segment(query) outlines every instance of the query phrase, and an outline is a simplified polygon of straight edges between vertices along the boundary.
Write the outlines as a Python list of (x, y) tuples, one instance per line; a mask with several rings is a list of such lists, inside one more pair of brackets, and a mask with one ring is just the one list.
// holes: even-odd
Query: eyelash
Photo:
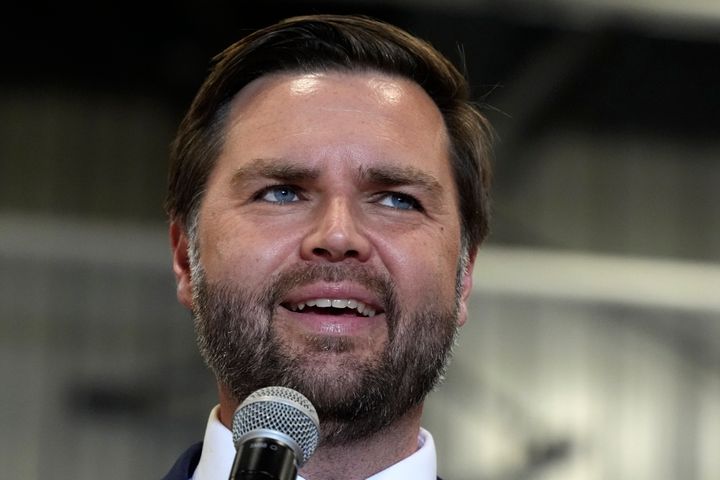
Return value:
[[(264, 188), (259, 191), (253, 196), (253, 200), (282, 205), (290, 203), (294, 203), (303, 199), (301, 194), (303, 190), (297, 186), (281, 184), (279, 185), (271, 185)], [(402, 202), (406, 202), (409, 206), (408, 208), (401, 208), (388, 205), (382, 205), (388, 208), (399, 210), (424, 212), (422, 204), (414, 196), (404, 193), (393, 191), (385, 191), (376, 193), (377, 203), (382, 204), (381, 202), (386, 199), (394, 200), (398, 200)], [(264, 199), (269, 193), (283, 191), (292, 192), (296, 198), (292, 200), (284, 200), (272, 201)]]
[(407, 202), (409, 204), (409, 208), (400, 208), (396, 207), (388, 206), (388, 208), (394, 208), (399, 210), (416, 211), (423, 212), (424, 210), (421, 203), (417, 199), (411, 195), (399, 192), (390, 191), (388, 192), (382, 192), (378, 194), (379, 199), (382, 200), (387, 198), (390, 199), (397, 199), (403, 202)]
[[(282, 204), (293, 203), (299, 200), (302, 200), (301, 191), (299, 188), (291, 185), (272, 185), (262, 189), (256, 193), (253, 197), (254, 200), (260, 201), (264, 201), (270, 203)], [(267, 195), (273, 192), (284, 191), (282, 190), (291, 192), (298, 198), (289, 201), (285, 200), (272, 201), (264, 199)]]

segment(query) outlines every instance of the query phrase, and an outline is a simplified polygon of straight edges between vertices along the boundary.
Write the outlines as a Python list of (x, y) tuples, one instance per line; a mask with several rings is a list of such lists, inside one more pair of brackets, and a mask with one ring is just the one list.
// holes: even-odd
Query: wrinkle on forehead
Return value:
[[(247, 148), (240, 143), (255, 140), (252, 144), (265, 143), (268, 147), (257, 153), (258, 157), (284, 156), (288, 153), (274, 148), (279, 145), (291, 146), (294, 152), (317, 158), (328, 152), (337, 158), (338, 153), (370, 152), (379, 157), (385, 156), (384, 147), (397, 144), (397, 152), (424, 156), (429, 151), (449, 151), (449, 139), (443, 116), (433, 101), (419, 85), (405, 78), (369, 70), (368, 71), (284, 72), (265, 75), (248, 84), (233, 98), (225, 127), (226, 135), (223, 151), (229, 148), (241, 152)], [(425, 146), (418, 152), (419, 140)], [(414, 137), (410, 132), (421, 132)]]

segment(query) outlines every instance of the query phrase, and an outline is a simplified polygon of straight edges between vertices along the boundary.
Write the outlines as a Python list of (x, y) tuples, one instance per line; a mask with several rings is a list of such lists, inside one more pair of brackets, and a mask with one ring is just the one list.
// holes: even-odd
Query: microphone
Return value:
[(315, 409), (309, 400), (297, 391), (286, 387), (272, 386), (257, 390), (247, 397), (236, 410), (233, 417), (232, 431), (236, 454), (232, 467), (229, 480), (296, 480), (298, 468), (305, 464), (317, 447), (319, 440), (319, 421)]

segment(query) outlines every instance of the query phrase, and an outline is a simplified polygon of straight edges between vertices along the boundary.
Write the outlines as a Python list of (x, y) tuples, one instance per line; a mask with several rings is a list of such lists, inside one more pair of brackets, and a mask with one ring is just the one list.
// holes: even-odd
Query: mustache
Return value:
[(317, 282), (336, 283), (346, 281), (359, 284), (375, 294), (386, 308), (396, 305), (396, 298), (394, 285), (389, 276), (380, 274), (373, 269), (365, 265), (304, 264), (300, 264), (291, 267), (274, 275), (269, 283), (273, 287), (267, 290), (268, 296), (265, 300), (265, 304), (269, 307), (273, 307), (277, 304), (294, 289)]
[(194, 313), (196, 317), (208, 316), (209, 301), (203, 300), (212, 297), (216, 317), (221, 311), (224, 318), (231, 318), (239, 315), (243, 308), (254, 309), (263, 318), (267, 318), (268, 323), (272, 323), (273, 313), (282, 300), (294, 289), (317, 282), (334, 283), (348, 281), (361, 285), (377, 296), (385, 312), (389, 338), (394, 340), (398, 327), (398, 322), (401, 316), (401, 310), (398, 302), (394, 283), (387, 274), (382, 274), (367, 265), (353, 265), (317, 264), (309, 263), (294, 265), (274, 274), (255, 292), (239, 292), (237, 286), (227, 280), (216, 282), (207, 282), (202, 266), (197, 266), (195, 279), (196, 289), (194, 293), (195, 301)]

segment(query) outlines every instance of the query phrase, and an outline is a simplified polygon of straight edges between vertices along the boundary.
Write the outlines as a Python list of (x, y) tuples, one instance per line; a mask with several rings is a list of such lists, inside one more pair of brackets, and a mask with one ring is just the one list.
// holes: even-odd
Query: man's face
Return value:
[[(193, 238), (188, 240), (177, 226), (173, 226), (174, 263), (180, 300), (195, 313), (201, 351), (223, 386), (239, 400), (256, 389), (275, 383), (298, 389), (314, 403), (329, 438), (329, 426), (352, 422), (365, 432), (346, 434), (340, 426), (334, 434), (340, 440), (377, 430), (419, 403), (440, 376), (457, 327), (465, 321), (472, 264), (463, 270), (457, 197), (449, 160), (449, 143), (442, 116), (429, 96), (413, 82), (375, 72), (373, 73), (280, 74), (262, 77), (244, 88), (231, 103), (224, 147), (208, 180)], [(362, 428), (363, 417), (377, 417), (377, 409), (385, 409), (389, 418), (375, 419)], [(186, 258), (188, 244), (193, 254)]]

